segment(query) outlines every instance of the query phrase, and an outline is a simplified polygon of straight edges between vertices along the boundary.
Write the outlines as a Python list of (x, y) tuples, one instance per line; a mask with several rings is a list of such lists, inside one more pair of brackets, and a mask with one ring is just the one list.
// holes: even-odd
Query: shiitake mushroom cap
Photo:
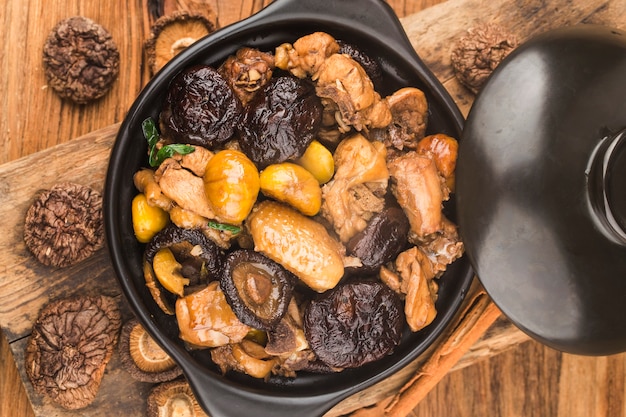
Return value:
[(407, 240), (410, 227), (409, 221), (402, 209), (398, 205), (387, 206), (382, 212), (376, 214), (368, 223), (365, 229), (354, 236), (347, 242), (346, 247), (347, 253), (360, 259), (363, 266), (354, 269), (360, 273), (373, 273), (384, 264), (396, 258), (398, 254), (408, 246)]
[(291, 76), (280, 76), (273, 78), (259, 90), (246, 107), (240, 127), (240, 136), (239, 143), (242, 150), (261, 170), (271, 164), (283, 162), (302, 156), (308, 146), (314, 139), (321, 125), (323, 108), (320, 98), (316, 94), (313, 83), (305, 79), (301, 79)]
[(120, 355), (121, 363), (133, 379), (143, 382), (150, 382), (152, 383), (170, 381), (182, 375), (182, 370), (174, 361), (154, 340), (146, 331), (137, 319), (133, 318), (125, 323), (122, 328), (118, 347)]
[(189, 385), (185, 379), (177, 379), (172, 381), (164, 382), (152, 388), (147, 400), (147, 417), (174, 417), (182, 415), (192, 417), (209, 417), (202, 409), (196, 399)]
[(160, 118), (161, 129), (164, 136), (175, 142), (186, 143), (212, 148), (224, 145), (234, 134), (243, 113), (243, 106), (228, 82), (219, 74), (217, 70), (207, 65), (194, 65), (179, 73), (170, 83)]
[(158, 232), (146, 246), (144, 253), (144, 278), (151, 294), (155, 301), (166, 314), (173, 315), (174, 311), (175, 296), (163, 288), (156, 277), (153, 267), (154, 256), (161, 248), (172, 248), (176, 246), (180, 247), (184, 245), (200, 248), (199, 255), (195, 256), (190, 253), (183, 265), (201, 271), (199, 279), (206, 282), (196, 282), (198, 277), (189, 276), (192, 280), (191, 286), (202, 284), (219, 277), (221, 273), (221, 267), (224, 255), (221, 249), (199, 229), (183, 229), (170, 222), (165, 228)]
[(228, 302), (238, 319), (243, 323), (255, 328), (263, 330), (269, 330), (276, 326), (286, 312), (293, 294), (293, 289), (296, 278), (279, 264), (260, 253), (252, 250), (241, 249), (230, 253), (226, 258), (224, 269), (220, 281), (220, 286), (225, 295)]
[(362, 279), (340, 284), (310, 301), (304, 312), (304, 331), (311, 348), (320, 360), (334, 368), (355, 368), (382, 358), (391, 353), (401, 340), (404, 324), (402, 302), (396, 293), (380, 281)]

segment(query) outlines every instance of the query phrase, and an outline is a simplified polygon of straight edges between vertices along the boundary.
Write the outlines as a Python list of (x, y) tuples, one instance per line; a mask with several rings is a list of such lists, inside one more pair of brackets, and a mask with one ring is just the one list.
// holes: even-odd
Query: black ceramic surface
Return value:
[(461, 142), (457, 178), (460, 232), (466, 244), (467, 253), (479, 278), (494, 301), (517, 326), (541, 342), (563, 351), (580, 354), (609, 354), (626, 350), (626, 253), (624, 228), (626, 216), (626, 162), (623, 130), (626, 126), (626, 38), (625, 33), (603, 27), (582, 25), (553, 31), (537, 37), (518, 48), (494, 73), (472, 107)]
[[(178, 336), (178, 329), (174, 317), (164, 315), (153, 301), (145, 286), (141, 264), (143, 248), (134, 238), (130, 213), (131, 201), (136, 192), (132, 182), (132, 174), (146, 164), (146, 145), (141, 133), (141, 122), (148, 117), (157, 118), (169, 81), (181, 70), (193, 64), (202, 63), (217, 65), (243, 45), (271, 51), (282, 42), (293, 42), (300, 36), (317, 31), (325, 31), (340, 39), (355, 44), (380, 60), (384, 70), (384, 84), (377, 89), (384, 95), (409, 85), (424, 89), (430, 104), (429, 133), (442, 132), (458, 138), (462, 129), (463, 119), (449, 95), (416, 55), (394, 13), (384, 2), (377, 0), (346, 0), (339, 2), (328, 0), (277, 0), (264, 10), (248, 19), (223, 29), (196, 43), (176, 58), (154, 77), (137, 99), (122, 124), (111, 155), (104, 195), (105, 226), (111, 259), (123, 291), (141, 322), (152, 335), (182, 367), (199, 401), (212, 417), (253, 415), (258, 416), (320, 416), (342, 399), (396, 372), (425, 350), (441, 333), (452, 318), (463, 299), (474, 276), (465, 257), (454, 263), (440, 280), (440, 295), (437, 304), (438, 316), (427, 329), (413, 334), (406, 332), (400, 345), (392, 355), (358, 369), (324, 375), (303, 373), (291, 380), (275, 378), (266, 383), (240, 374), (221, 375), (211, 361), (208, 351), (187, 351)], [(446, 207), (449, 218), (457, 218), (453, 199)]]

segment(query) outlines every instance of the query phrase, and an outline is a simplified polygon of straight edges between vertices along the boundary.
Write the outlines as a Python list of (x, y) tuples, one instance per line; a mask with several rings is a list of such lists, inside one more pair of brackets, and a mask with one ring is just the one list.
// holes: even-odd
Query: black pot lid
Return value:
[(468, 255), (478, 277), (493, 300), (513, 323), (534, 338), (556, 349), (577, 354), (602, 355), (626, 351), (626, 130), (626, 33), (605, 27), (581, 25), (551, 31), (532, 39), (519, 47), (497, 68), (477, 98), (469, 114), (460, 145), (457, 175), (457, 192), (460, 229)]

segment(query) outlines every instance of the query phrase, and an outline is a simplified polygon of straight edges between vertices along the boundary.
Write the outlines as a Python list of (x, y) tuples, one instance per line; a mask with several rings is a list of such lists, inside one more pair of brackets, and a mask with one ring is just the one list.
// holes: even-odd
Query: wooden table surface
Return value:
[[(2, 27), (0, 53), (1, 74), (0, 83), (0, 143), (3, 149), (0, 153), (0, 164), (15, 160), (121, 121), (126, 111), (148, 78), (147, 70), (135, 58), (141, 55), (142, 44), (131, 40), (144, 38), (151, 24), (148, 20), (125, 12), (131, 7), (136, 7), (140, 1), (118, 1), (128, 7), (111, 8), (108, 2), (92, 0), (4, 0), (0, 13)], [(447, 417), (489, 415), (505, 417), (514, 416), (568, 417), (575, 416), (626, 416), (626, 354), (595, 358), (580, 357), (559, 353), (519, 336), (522, 343), (484, 361), (468, 360), (459, 364), (413, 411), (412, 416), (425, 415)], [(124, 34), (131, 38), (118, 42), (123, 62), (133, 62), (134, 67), (123, 66), (116, 86), (106, 97), (88, 106), (75, 106), (62, 101), (46, 88), (41, 65), (41, 43), (55, 22), (68, 16), (81, 14), (90, 17), (111, 30), (114, 36)], [(30, 417), (34, 415), (5, 338), (1, 336), (0, 341), (0, 417)], [(148, 0), (149, 3), (164, 3), (166, 7), (176, 8), (182, 3), (191, 8), (208, 2), (218, 14), (221, 25), (226, 25), (248, 16), (268, 4), (269, 0)], [(400, 18), (411, 15), (444, 0), (388, 0)]]

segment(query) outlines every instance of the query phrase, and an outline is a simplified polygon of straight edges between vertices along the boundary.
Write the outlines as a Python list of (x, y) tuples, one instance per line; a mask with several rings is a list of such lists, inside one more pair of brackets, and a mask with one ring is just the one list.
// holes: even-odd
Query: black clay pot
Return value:
[(457, 196), (460, 230), (469, 257), (481, 282), (501, 310), (520, 328), (536, 339), (559, 350), (579, 354), (602, 355), (626, 351), (626, 135), (626, 34), (606, 27), (582, 25), (550, 31), (533, 39), (518, 48), (496, 70), (476, 100), (469, 115), (460, 147), (457, 175)]
[[(143, 247), (134, 237), (131, 219), (131, 200), (136, 193), (132, 180), (133, 173), (146, 164), (146, 145), (141, 133), (141, 122), (148, 117), (157, 118), (169, 81), (182, 69), (197, 63), (217, 65), (243, 45), (271, 51), (282, 42), (293, 42), (300, 36), (317, 31), (325, 31), (337, 38), (357, 45), (367, 53), (380, 59), (384, 71), (383, 96), (403, 86), (416, 86), (425, 92), (430, 104), (429, 133), (442, 132), (458, 138), (461, 134), (463, 119), (454, 103), (441, 85), (417, 56), (394, 13), (382, 0), (275, 0), (271, 5), (248, 19), (222, 29), (195, 44), (178, 56), (153, 78), (136, 100), (122, 124), (111, 155), (104, 196), (104, 210), (107, 240), (113, 265), (124, 293), (139, 319), (149, 332), (181, 366), (198, 400), (212, 417), (229, 416), (319, 416), (341, 400), (393, 374), (425, 351), (442, 332), (452, 318), (463, 299), (473, 277), (469, 263), (464, 257), (451, 265), (440, 281), (440, 293), (437, 305), (438, 315), (434, 322), (424, 330), (413, 334), (406, 332), (401, 343), (392, 355), (363, 367), (334, 374), (303, 374), (292, 380), (274, 379), (267, 382), (236, 374), (223, 376), (212, 363), (208, 351), (188, 351), (179, 338), (175, 318), (162, 313), (146, 289), (141, 266)], [(454, 220), (457, 216), (453, 199), (446, 207), (446, 214)]]

